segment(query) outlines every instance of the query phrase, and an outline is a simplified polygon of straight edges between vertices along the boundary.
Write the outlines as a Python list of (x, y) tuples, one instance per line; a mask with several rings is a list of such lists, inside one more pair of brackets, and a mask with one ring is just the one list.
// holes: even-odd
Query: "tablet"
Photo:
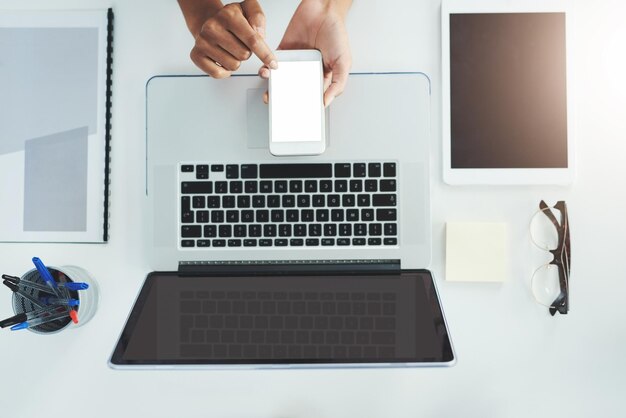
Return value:
[(274, 272), (207, 276), (182, 276), (177, 273), (151, 273), (146, 279), (109, 362), (112, 368), (216, 368), (351, 367), (388, 367), (452, 365), (455, 359), (447, 327), (431, 273), (425, 270), (370, 273), (294, 274)]
[(442, 6), (442, 121), (444, 181), (449, 184), (550, 184), (561, 185), (571, 183), (574, 173), (572, 76), (567, 64), (568, 55), (567, 30), (568, 16), (564, 1), (527, 1), (521, 2), (444, 0)]

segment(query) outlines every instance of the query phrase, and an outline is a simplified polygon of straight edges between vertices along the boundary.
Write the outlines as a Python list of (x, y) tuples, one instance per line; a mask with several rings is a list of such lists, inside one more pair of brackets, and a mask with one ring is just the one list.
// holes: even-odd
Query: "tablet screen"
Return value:
[(430, 273), (425, 271), (409, 271), (397, 274), (353, 275), (275, 275), (219, 277), (185, 277), (172, 273), (152, 273), (147, 279), (136, 302), (111, 359), (112, 365), (202, 365), (372, 363), (444, 363), (453, 361), (452, 349), (438, 299)]
[(450, 15), (450, 69), (451, 165), (452, 169), (551, 168), (568, 168), (566, 73), (565, 13), (466, 13)]

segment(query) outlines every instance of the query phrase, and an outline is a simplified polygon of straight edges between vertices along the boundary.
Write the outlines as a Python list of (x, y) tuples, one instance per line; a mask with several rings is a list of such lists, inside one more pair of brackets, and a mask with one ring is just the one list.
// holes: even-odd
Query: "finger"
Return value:
[(195, 43), (202, 49), (207, 45), (218, 45), (228, 52), (239, 61), (247, 60), (251, 55), (250, 50), (234, 35), (225, 28), (222, 23), (213, 20), (204, 24), (200, 33)]
[(335, 97), (339, 96), (344, 90), (347, 82), (350, 66), (350, 60), (349, 59), (345, 60), (337, 60), (331, 68), (332, 74), (332, 80), (330, 85), (326, 91), (324, 95), (324, 102), (326, 107), (333, 101)]
[(326, 92), (326, 91), (329, 87), (332, 81), (332, 71), (329, 71), (324, 73), (323, 82), (323, 91)]
[(232, 56), (230, 53), (219, 46), (209, 44), (204, 41), (197, 40), (196, 45), (201, 55), (205, 56), (213, 61), (222, 67), (229, 71), (236, 71), (241, 66), (241, 61)]
[(244, 15), (254, 30), (261, 35), (262, 38), (265, 38), (265, 33), (266, 21), (265, 16), (260, 5), (257, 0), (245, 0), (241, 3), (241, 7)]
[(269, 95), (268, 91), (265, 91), (264, 95), (263, 96), (263, 102), (266, 104), (270, 103), (269, 102)]
[(270, 70), (265, 66), (263, 66), (259, 69), (258, 74), (259, 76), (264, 79), (269, 79), (270, 74)]
[(228, 22), (228, 29), (238, 38), (243, 42), (246, 47), (250, 50), (266, 65), (270, 68), (274, 69), (278, 67), (276, 59), (274, 55), (269, 47), (259, 33), (254, 30), (243, 15), (233, 16)]
[(231, 75), (231, 72), (222, 67), (218, 66), (212, 59), (200, 52), (200, 50), (194, 47), (191, 52), (190, 57), (193, 62), (202, 70), (209, 75), (214, 78), (225, 78)]

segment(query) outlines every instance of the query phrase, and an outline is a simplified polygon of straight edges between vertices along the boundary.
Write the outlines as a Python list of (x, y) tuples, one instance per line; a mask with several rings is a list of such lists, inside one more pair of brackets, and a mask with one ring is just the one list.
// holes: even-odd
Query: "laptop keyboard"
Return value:
[(396, 294), (389, 292), (278, 292), (256, 291), (181, 291), (180, 296), (180, 356), (185, 357), (218, 358), (259, 358), (263, 359), (282, 358), (307, 358), (311, 359), (346, 358), (394, 358), (396, 348)]
[(301, 248), (308, 247), (377, 247), (398, 245), (398, 203), (397, 162), (373, 162), (296, 164), (236, 164), (182, 163), (179, 168), (180, 198), (179, 214), (180, 218), (179, 241), (181, 249), (279, 247)]

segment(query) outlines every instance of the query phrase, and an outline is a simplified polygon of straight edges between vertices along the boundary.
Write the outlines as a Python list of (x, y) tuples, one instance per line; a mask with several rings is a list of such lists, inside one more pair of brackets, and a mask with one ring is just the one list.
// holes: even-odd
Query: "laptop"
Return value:
[(319, 156), (273, 157), (268, 150), (268, 109), (261, 99), (267, 84), (256, 76), (234, 76), (223, 81), (201, 76), (157, 76), (149, 80), (146, 91), (147, 149), (146, 191), (148, 207), (146, 220), (153, 272), (146, 279), (109, 363), (113, 367), (352, 367), (452, 365), (455, 357), (434, 280), (427, 269), (431, 255), (429, 183), (430, 81), (422, 73), (386, 73), (382, 74), (351, 74), (346, 92), (326, 111), (327, 150)]

